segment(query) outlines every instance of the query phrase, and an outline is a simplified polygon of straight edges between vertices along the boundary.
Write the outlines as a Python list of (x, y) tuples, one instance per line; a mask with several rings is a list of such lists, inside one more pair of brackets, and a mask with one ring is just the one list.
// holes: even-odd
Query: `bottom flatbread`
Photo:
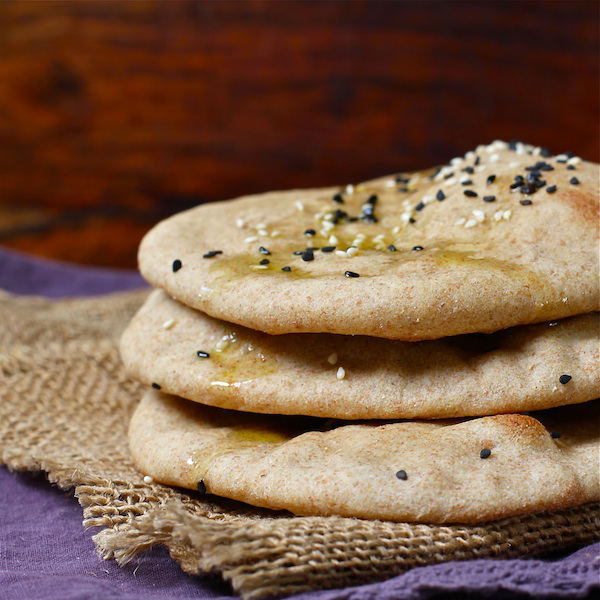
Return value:
[(158, 482), (214, 494), (262, 507), (288, 510), (299, 515), (339, 515), (370, 519), (435, 523), (473, 523), (533, 512), (565, 508), (596, 500), (600, 497), (598, 401), (529, 414), (508, 414), (464, 420), (387, 422), (369, 422), (358, 424), (312, 418), (258, 415), (213, 408), (149, 390), (136, 409), (129, 428), (130, 449), (137, 467)]

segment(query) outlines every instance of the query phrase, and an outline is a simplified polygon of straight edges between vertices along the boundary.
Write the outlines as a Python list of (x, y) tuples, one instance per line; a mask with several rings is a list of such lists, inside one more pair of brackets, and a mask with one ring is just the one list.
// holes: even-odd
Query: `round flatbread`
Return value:
[(414, 422), (351, 424), (294, 417), (268, 417), (212, 408), (149, 391), (135, 411), (128, 431), (132, 456), (139, 469), (161, 483), (195, 489), (268, 508), (283, 509), (302, 515), (338, 515), (375, 519), (437, 523), (473, 523), (532, 512), (566, 508), (599, 499), (598, 455), (600, 448), (597, 416), (598, 402), (556, 409), (530, 416), (515, 414), (485, 417), (464, 421)]
[(600, 395), (599, 349), (598, 345), (599, 313), (573, 317), (556, 322), (517, 327), (488, 335), (478, 334), (414, 343), (365, 337), (324, 334), (293, 334), (273, 336), (220, 321), (179, 304), (161, 291), (154, 291), (127, 328), (121, 339), (121, 353), (127, 372), (146, 385), (156, 383), (165, 391), (194, 401), (224, 408), (271, 414), (295, 414), (346, 419), (435, 418), (482, 415), (534, 410), (587, 401)]
[(347, 189), (331, 188), (270, 193), (203, 205), (163, 221), (147, 234), (139, 249), (139, 267), (145, 278), (183, 303), (218, 318), (272, 334), (307, 332), (354, 334), (412, 341), (476, 332), (491, 332), (510, 327), (599, 310), (598, 267), (598, 165), (567, 156), (544, 157), (533, 147), (496, 142), (468, 153), (431, 177), (424, 174), (379, 180)]

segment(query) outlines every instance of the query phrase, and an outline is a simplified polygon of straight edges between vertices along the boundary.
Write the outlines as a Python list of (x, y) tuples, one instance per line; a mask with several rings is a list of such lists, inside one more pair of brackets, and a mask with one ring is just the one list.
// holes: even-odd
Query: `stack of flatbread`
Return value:
[(599, 366), (598, 166), (569, 153), (553, 156), (543, 148), (498, 141), (470, 152), (435, 170), (403, 174), (345, 187), (275, 192), (200, 206), (163, 221), (146, 235), (139, 252), (141, 274), (156, 287), (122, 337), (121, 352), (128, 373), (149, 387), (131, 422), (129, 433), (132, 456), (141, 471), (159, 482), (303, 515), (340, 515), (371, 519), (436, 523), (472, 523), (531, 512), (565, 508), (596, 500), (600, 494), (598, 403), (600, 375)]

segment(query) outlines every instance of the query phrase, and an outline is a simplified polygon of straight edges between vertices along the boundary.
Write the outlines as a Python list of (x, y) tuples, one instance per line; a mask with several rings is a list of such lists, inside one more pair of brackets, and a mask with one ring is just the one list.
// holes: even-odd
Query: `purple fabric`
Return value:
[[(71, 493), (63, 492), (48, 484), (43, 476), (10, 472), (0, 467), (0, 600), (72, 600), (98, 598), (104, 600), (149, 600), (163, 598), (178, 600), (234, 597), (227, 585), (214, 576), (195, 577), (184, 574), (164, 549), (156, 549), (127, 567), (120, 568), (112, 561), (102, 561), (96, 555), (91, 537), (92, 533), (81, 528), (81, 509)], [(436, 596), (469, 594), (469, 598), (577, 598), (594, 597), (600, 587), (600, 544), (593, 544), (569, 555), (549, 560), (484, 560), (450, 563), (418, 568), (385, 582), (348, 589), (296, 595), (294, 600), (424, 600)], [(131, 289), (144, 285), (139, 275), (133, 272), (86, 268), (32, 258), (0, 248), (0, 288), (16, 293), (44, 295), (52, 298), (95, 294)]]

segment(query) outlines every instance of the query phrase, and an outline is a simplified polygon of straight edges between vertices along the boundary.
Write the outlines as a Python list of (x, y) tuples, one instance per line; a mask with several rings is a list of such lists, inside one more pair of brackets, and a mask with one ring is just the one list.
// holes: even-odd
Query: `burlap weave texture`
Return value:
[(121, 331), (147, 295), (145, 291), (81, 300), (56, 301), (0, 295), (0, 461), (17, 470), (45, 470), (50, 480), (66, 488), (73, 488), (84, 509), (84, 525), (103, 527), (94, 539), (102, 556), (125, 561), (157, 543), (164, 543), (187, 572), (219, 571), (245, 598), (261, 598), (317, 589), (355, 585), (388, 578), (415, 566), (472, 558), (533, 556), (598, 539), (599, 503), (563, 511), (513, 518), (477, 526), (427, 526), (333, 517), (296, 517), (178, 490), (155, 484), (145, 484), (129, 458), (126, 435), (128, 419), (143, 390), (123, 372), (116, 345)]

